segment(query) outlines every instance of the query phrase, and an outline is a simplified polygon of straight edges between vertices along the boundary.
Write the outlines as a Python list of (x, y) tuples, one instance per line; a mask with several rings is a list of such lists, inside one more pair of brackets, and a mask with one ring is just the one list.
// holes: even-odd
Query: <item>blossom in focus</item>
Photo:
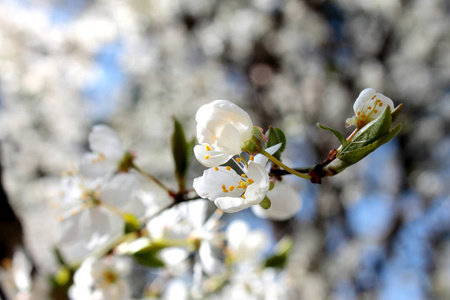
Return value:
[(80, 165), (80, 170), (83, 175), (92, 178), (111, 175), (119, 168), (120, 163), (124, 156), (124, 149), (121, 141), (116, 132), (106, 125), (95, 125), (89, 135), (89, 145), (92, 152), (86, 153), (82, 158)]
[(198, 161), (207, 167), (212, 167), (217, 166), (226, 162), (232, 157), (242, 152), (243, 143), (252, 137), (253, 124), (248, 114), (232, 102), (225, 100), (216, 100), (199, 108), (196, 114), (197, 130), (197, 138), (200, 145), (194, 146), (194, 152)]
[(263, 166), (252, 161), (249, 162), (248, 167), (237, 157), (236, 162), (242, 173), (239, 174), (229, 166), (221, 166), (208, 169), (204, 171), (203, 176), (194, 179), (193, 186), (200, 197), (214, 201), (217, 207), (226, 212), (231, 213), (236, 212), (260, 203), (264, 198), (270, 186), (268, 173)]
[(372, 88), (365, 88), (360, 94), (356, 100), (354, 104), (353, 108), (355, 112), (355, 116), (346, 120), (346, 126), (348, 127), (354, 125), (358, 128), (362, 128), (366, 124), (375, 119), (383, 112), (385, 108), (389, 106), (392, 112), (394, 108), (393, 101), (389, 98), (380, 93), (376, 93), (376, 90)]
[(128, 173), (120, 173), (114, 176), (109, 180), (98, 179), (96, 180), (86, 180), (78, 174), (73, 173), (62, 180), (62, 187), (59, 193), (59, 197), (58, 208), (61, 212), (60, 218), (60, 233), (58, 246), (65, 258), (71, 262), (78, 262), (90, 254), (101, 249), (122, 235), (125, 223), (123, 217), (124, 213), (137, 210), (134, 206), (141, 205), (138, 201), (132, 197), (134, 192), (138, 186), (138, 182), (135, 175)]
[(91, 257), (84, 260), (80, 267), (74, 275), (74, 284), (69, 290), (70, 299), (77, 300), (126, 300), (130, 299), (131, 293), (129, 286), (125, 279), (130, 272), (131, 267), (130, 262), (127, 258), (119, 256), (107, 256), (97, 260)]
[(266, 218), (279, 221), (287, 220), (293, 217), (298, 211), (301, 207), (301, 201), (299, 193), (290, 185), (286, 183), (281, 183), (277, 182), (272, 190), (267, 192), (267, 196), (271, 202), (271, 206), (267, 209), (262, 208), (261, 206), (257, 205), (250, 207), (255, 215), (262, 218)]

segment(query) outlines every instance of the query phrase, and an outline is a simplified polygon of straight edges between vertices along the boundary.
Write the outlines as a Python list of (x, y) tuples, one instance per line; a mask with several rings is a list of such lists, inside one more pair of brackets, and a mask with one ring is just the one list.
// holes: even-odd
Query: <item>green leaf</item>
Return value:
[(279, 128), (270, 126), (268, 132), (267, 130), (266, 135), (268, 139), (267, 148), (278, 144), (281, 143), (281, 147), (272, 155), (276, 158), (280, 160), (281, 154), (285, 149), (286, 145), (286, 137), (283, 131)]
[(125, 233), (130, 233), (139, 230), (140, 226), (140, 224), (137, 218), (132, 214), (126, 213), (122, 215), (125, 221)]
[(286, 263), (288, 255), (292, 249), (293, 243), (292, 239), (288, 237), (284, 237), (284, 238), (280, 240), (276, 246), (275, 253), (270, 257), (266, 259), (264, 266), (265, 267), (283, 268)]
[(157, 268), (164, 267), (164, 262), (158, 258), (156, 254), (157, 252), (153, 249), (152, 249), (145, 248), (133, 254), (132, 257), (140, 264), (153, 268)]
[(185, 186), (185, 180), (186, 174), (188, 167), (189, 160), (192, 153), (192, 149), (190, 149), (190, 143), (188, 144), (186, 140), (185, 133), (182, 124), (175, 118), (173, 118), (174, 122), (174, 131), (171, 137), (171, 144), (172, 152), (175, 164), (175, 175), (179, 185), (180, 190), (184, 190)]
[(391, 114), (392, 120), (393, 123), (397, 118), (400, 113), (401, 110), (403, 106), (402, 102), (401, 104), (399, 104), (392, 112)]
[(398, 125), (394, 127), (386, 134), (374, 142), (363, 147), (354, 150), (341, 152), (339, 156), (339, 159), (350, 165), (354, 164), (375, 150), (395, 137), (402, 128), (402, 124), (398, 124)]
[(340, 158), (348, 152), (364, 147), (374, 142), (389, 132), (391, 125), (391, 116), (390, 109), (391, 108), (387, 107), (380, 116), (363, 127), (353, 138), (337, 155), (338, 158)]
[(271, 205), (271, 203), (270, 199), (266, 196), (259, 204), (263, 209), (269, 209)]
[(344, 148), (346, 146), (348, 142), (347, 143), (346, 139), (343, 134), (342, 134), (337, 130), (331, 128), (319, 123), (317, 123), (317, 126), (322, 129), (327, 130), (334, 134), (338, 139)]

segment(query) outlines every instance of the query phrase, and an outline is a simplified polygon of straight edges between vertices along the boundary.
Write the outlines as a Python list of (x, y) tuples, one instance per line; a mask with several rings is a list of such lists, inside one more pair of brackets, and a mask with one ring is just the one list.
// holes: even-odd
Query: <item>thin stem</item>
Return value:
[(156, 178), (152, 175), (146, 172), (137, 166), (138, 165), (132, 164), (132, 168), (133, 168), (137, 171), (142, 175), (148, 179), (154, 182), (162, 188), (166, 190), (166, 191), (170, 193), (172, 192), (169, 188)]
[(303, 174), (285, 165), (277, 159), (270, 154), (264, 150), (263, 150), (259, 153), (265, 156), (274, 163), (290, 173), (299, 177), (306, 179), (311, 179), (311, 177), (312, 176)]
[[(281, 176), (291, 174), (291, 173), (285, 170), (281, 169), (273, 170), (272, 168), (271, 172), (275, 175)], [(313, 169), (313, 167), (306, 167), (304, 168), (291, 168), (294, 170), (301, 173), (307, 173)]]
[(353, 137), (354, 137), (359, 130), (359, 128), (356, 128), (348, 138), (346, 139), (348, 143)]

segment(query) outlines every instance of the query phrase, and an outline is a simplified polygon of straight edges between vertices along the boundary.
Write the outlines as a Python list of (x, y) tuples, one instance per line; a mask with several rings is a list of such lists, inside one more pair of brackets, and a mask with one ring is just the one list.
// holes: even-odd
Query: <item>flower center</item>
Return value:
[(382, 107), (383, 106), (383, 102), (379, 99), (375, 100), (376, 96), (375, 94), (370, 101), (369, 99), (369, 101), (363, 109), (359, 111), (357, 111), (357, 120), (358, 118), (357, 126), (360, 127), (366, 124), (367, 120), (374, 114), (378, 114), (378, 107)]
[[(222, 192), (227, 193), (236, 189), (242, 189), (242, 197), (245, 199), (244, 193), (248, 186), (254, 183), (255, 181), (251, 178), (247, 178), (247, 176), (245, 172), (247, 168), (245, 164), (242, 160), (242, 159), (238, 157), (239, 158), (233, 158), (233, 160), (240, 169), (242, 171), (238, 185), (233, 185), (227, 186), (224, 184), (221, 186), (222, 190)], [(231, 171), (231, 167), (226, 165), (225, 170), (227, 171)], [(221, 170), (217, 167), (214, 168), (215, 172)], [(252, 155), (249, 159), (253, 161), (253, 156)]]

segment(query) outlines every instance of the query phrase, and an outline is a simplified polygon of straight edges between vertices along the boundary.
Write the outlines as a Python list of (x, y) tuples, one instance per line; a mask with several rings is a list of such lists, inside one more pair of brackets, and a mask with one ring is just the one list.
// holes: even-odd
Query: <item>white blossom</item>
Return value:
[(375, 119), (383, 112), (385, 108), (389, 106), (392, 112), (394, 108), (393, 101), (389, 98), (380, 93), (376, 93), (376, 90), (372, 88), (365, 88), (360, 94), (356, 100), (353, 107), (355, 114), (352, 118), (348, 118), (346, 121), (346, 127), (354, 125), (358, 128), (362, 128), (366, 124)]
[(198, 161), (207, 167), (217, 166), (226, 162), (235, 155), (240, 154), (244, 142), (252, 137), (253, 124), (248, 114), (232, 102), (225, 100), (216, 100), (199, 108), (196, 114), (197, 130), (197, 138), (200, 145), (194, 146), (194, 152)]

